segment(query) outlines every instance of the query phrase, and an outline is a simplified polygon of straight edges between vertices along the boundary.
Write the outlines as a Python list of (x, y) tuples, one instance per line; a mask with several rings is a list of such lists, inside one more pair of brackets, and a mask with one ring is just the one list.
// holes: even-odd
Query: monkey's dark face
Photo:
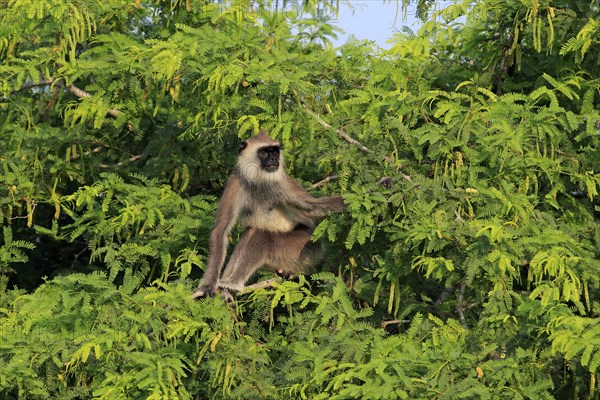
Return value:
[(257, 150), (257, 155), (261, 163), (262, 169), (268, 172), (274, 172), (278, 170), (280, 163), (280, 156), (281, 146), (275, 145), (277, 146), (272, 146), (262, 147)]

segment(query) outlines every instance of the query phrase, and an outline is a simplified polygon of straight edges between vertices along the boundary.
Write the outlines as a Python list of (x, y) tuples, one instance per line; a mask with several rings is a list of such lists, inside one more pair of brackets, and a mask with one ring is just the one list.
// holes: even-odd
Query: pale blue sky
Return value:
[(402, 10), (401, 1), (389, 1), (385, 3), (383, 0), (349, 0), (350, 6), (340, 1), (340, 9), (337, 19), (333, 18), (332, 24), (341, 28), (345, 31), (345, 34), (340, 34), (337, 41), (333, 43), (338, 46), (346, 42), (348, 37), (353, 35), (358, 39), (364, 39), (373, 40), (380, 46), (384, 48), (392, 47), (386, 41), (392, 37), (395, 31), (400, 31), (403, 25), (407, 25), (414, 31), (418, 30), (419, 22), (415, 15), (415, 11), (413, 7), (409, 6), (405, 20)]

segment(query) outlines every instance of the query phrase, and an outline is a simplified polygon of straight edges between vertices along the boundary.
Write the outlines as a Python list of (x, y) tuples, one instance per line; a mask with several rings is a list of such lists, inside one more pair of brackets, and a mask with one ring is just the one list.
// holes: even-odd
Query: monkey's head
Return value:
[(251, 182), (266, 181), (271, 181), (281, 179), (283, 175), (283, 166), (282, 147), (280, 143), (271, 139), (265, 131), (261, 131), (258, 135), (242, 142), (239, 150), (238, 169), (242, 177)]

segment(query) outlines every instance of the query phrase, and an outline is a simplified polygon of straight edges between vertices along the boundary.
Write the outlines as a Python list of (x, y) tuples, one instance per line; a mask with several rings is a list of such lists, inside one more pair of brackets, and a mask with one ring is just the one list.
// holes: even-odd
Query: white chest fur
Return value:
[(284, 208), (276, 208), (270, 209), (262, 207), (257, 207), (249, 215), (245, 216), (241, 222), (243, 226), (251, 226), (258, 229), (276, 232), (288, 232), (294, 229), (298, 221), (295, 219), (293, 214)]

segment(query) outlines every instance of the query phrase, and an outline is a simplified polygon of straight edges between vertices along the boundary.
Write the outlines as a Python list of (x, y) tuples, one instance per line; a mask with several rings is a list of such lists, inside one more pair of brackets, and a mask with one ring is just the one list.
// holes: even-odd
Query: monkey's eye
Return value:
[(238, 152), (240, 153), (247, 147), (248, 143), (246, 140), (245, 140), (241, 142), (239, 148)]
[(259, 150), (258, 152), (258, 156), (261, 158), (266, 158), (267, 156), (267, 152), (264, 150)]

